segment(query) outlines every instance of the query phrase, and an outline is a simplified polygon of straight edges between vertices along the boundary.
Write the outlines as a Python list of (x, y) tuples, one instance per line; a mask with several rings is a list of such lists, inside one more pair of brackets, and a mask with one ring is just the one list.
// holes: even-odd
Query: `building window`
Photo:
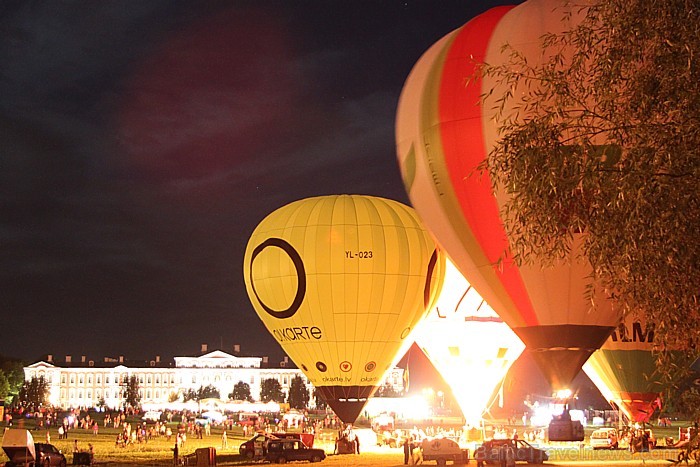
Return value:
[(105, 384), (109, 384), (110, 382), (110, 377), (109, 375), (105, 375)]
[(84, 377), (85, 376), (81, 375), (79, 377), (78, 383), (79, 381), (79, 384), (83, 384), (84, 382)]
[(62, 375), (61, 376), (61, 384), (66, 384), (66, 375), (64, 374)]
[(92, 375), (88, 375), (87, 379), (87, 383), (90, 384), (92, 384)]
[(101, 375), (97, 375), (96, 378), (96, 384), (101, 384)]
[(105, 399), (108, 399), (110, 397), (110, 393), (107, 389), (107, 391), (105, 391)]
[(75, 384), (75, 377), (72, 373), (70, 376), (70, 385)]
[(151, 384), (152, 383), (152, 379), (151, 375), (148, 375), (147, 378), (147, 384)]
[(161, 376), (157, 375), (155, 377), (155, 382), (156, 384), (160, 384), (160, 377)]

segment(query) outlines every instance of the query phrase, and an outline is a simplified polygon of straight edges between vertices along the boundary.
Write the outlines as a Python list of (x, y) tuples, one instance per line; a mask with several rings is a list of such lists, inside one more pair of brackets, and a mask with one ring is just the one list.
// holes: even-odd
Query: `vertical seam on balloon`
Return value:
[[(329, 352), (327, 363), (328, 369), (332, 369), (332, 371), (337, 371), (337, 369), (331, 367), (331, 362), (340, 362), (339, 349), (339, 339), (338, 324), (336, 321), (336, 311), (334, 306), (333, 293), (333, 277), (332, 272), (329, 268), (328, 275), (329, 273), (330, 297), (331, 297), (330, 304), (331, 309), (328, 315), (332, 323), (335, 338), (335, 342), (327, 347)], [(328, 227), (328, 234), (332, 235), (334, 224), (334, 220), (335, 212), (339, 204), (343, 203), (343, 195), (339, 195), (332, 198), (331, 204), (329, 208), (331, 212), (330, 221)], [(327, 247), (326, 257), (330, 258), (332, 251), (332, 243), (330, 237), (326, 243)], [(328, 267), (332, 268), (332, 263), (329, 261)], [(335, 358), (332, 357), (334, 353)]]
[[(358, 308), (360, 304), (361, 286), (361, 280), (362, 276), (361, 271), (361, 265), (358, 264), (358, 268), (354, 275), (356, 275), (357, 287), (355, 292), (356, 296), (355, 295), (354, 325), (353, 339), (357, 341), (358, 331)], [(357, 227), (357, 232), (358, 252), (360, 248), (360, 238), (361, 226), (359, 221), (358, 208), (358, 204), (362, 203), (362, 207), (365, 209), (373, 204), (364, 199), (356, 198), (353, 195), (353, 201), (352, 206), (355, 219), (355, 224)], [(355, 354), (357, 349), (355, 345), (353, 348), (353, 354), (350, 356), (349, 361), (358, 363)], [(356, 376), (360, 368), (353, 368), (353, 376)], [(360, 346), (364, 348), (365, 344), (364, 343)], [(372, 284), (373, 280), (369, 282)]]
[[(413, 216), (408, 215), (408, 207), (402, 204), (397, 206), (397, 210), (390, 212), (397, 241), (397, 245), (400, 251), (407, 251), (407, 256), (406, 261), (401, 260), (405, 264), (396, 271), (396, 277), (406, 276), (406, 284), (410, 283), (413, 278), (411, 277), (412, 265), (415, 260), (411, 250), (411, 233), (416, 229), (416, 222)], [(393, 323), (391, 336), (397, 336), (398, 339), (395, 344), (398, 348), (403, 350), (403, 341), (399, 338), (404, 331), (401, 329), (400, 320), (394, 318)], [(404, 290), (403, 292), (397, 288), (394, 295), (400, 297), (400, 304), (396, 304), (398, 310), (406, 310), (409, 303), (409, 298)], [(407, 324), (412, 328), (416, 310), (412, 308), (410, 320)], [(419, 293), (418, 298), (422, 299), (422, 293)], [(422, 265), (422, 259), (419, 259), (419, 265)], [(423, 268), (416, 268), (420, 271)], [(412, 299), (410, 303), (415, 303)], [(399, 228), (400, 225), (404, 227)]]
[[(393, 212), (394, 205), (388, 200), (377, 198), (377, 205), (373, 206), (374, 216), (383, 228), (377, 230), (381, 235), (384, 262), (381, 266), (384, 270), (382, 288), (386, 291), (387, 281), (387, 268), (388, 252), (386, 227), (383, 221), (383, 214)], [(372, 341), (376, 343), (377, 354), (385, 355), (387, 351), (387, 346), (388, 342), (386, 337), (382, 340), (377, 340), (377, 333), (381, 332), (382, 321), (385, 316), (372, 310), (367, 310), (368, 314), (371, 313), (376, 323), (372, 336)], [(376, 270), (373, 265), (371, 274), (376, 275)], [(375, 230), (373, 227), (371, 235), (375, 236)], [(369, 356), (368, 354), (363, 360), (368, 360)], [(385, 372), (380, 368), (378, 371)], [(382, 310), (385, 305), (382, 303)]]

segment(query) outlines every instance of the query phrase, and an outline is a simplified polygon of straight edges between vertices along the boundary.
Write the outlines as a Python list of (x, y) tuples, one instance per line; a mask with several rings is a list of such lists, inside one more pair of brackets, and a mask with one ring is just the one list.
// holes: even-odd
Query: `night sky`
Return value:
[(344, 193), (370, 194), (409, 203), (399, 175), (394, 143), (394, 121), (400, 90), (414, 63), (430, 45), (480, 12), (507, 1), (444, 0), (404, 1), (121, 1), (3, 1), (0, 7), (0, 258), (1, 354), (33, 361), (52, 353), (60, 361), (67, 355), (87, 355), (93, 359), (122, 355), (135, 360), (198, 354), (202, 343), (230, 352), (239, 343), (242, 355), (283, 355), (251, 307), (243, 284), (242, 259), (249, 235), (265, 216), (282, 205), (305, 197)]

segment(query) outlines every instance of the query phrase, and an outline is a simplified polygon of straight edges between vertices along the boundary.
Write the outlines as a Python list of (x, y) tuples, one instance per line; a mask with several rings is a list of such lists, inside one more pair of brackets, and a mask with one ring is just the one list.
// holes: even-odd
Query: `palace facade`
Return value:
[[(300, 375), (305, 383), (311, 389), (309, 381), (299, 369), (287, 358), (273, 365), (267, 357), (241, 357), (218, 350), (207, 352), (207, 346), (202, 345), (202, 355), (175, 357), (173, 362), (165, 362), (157, 355), (153, 360), (136, 362), (126, 360), (122, 357), (114, 358), (105, 358), (101, 361), (90, 360), (83, 356), (75, 362), (71, 356), (66, 356), (63, 362), (54, 361), (53, 355), (24, 368), (25, 380), (43, 376), (49, 387), (48, 403), (61, 408), (96, 407), (102, 402), (108, 408), (118, 408), (124, 405), (122, 394), (125, 382), (132, 376), (138, 377), (142, 405), (163, 405), (181, 398), (182, 394), (190, 389), (194, 390), (211, 385), (217, 389), (224, 400), (233, 392), (234, 385), (241, 381), (248, 384), (253, 398), (259, 399), (261, 382), (266, 379), (276, 379), (280, 384), (286, 396), (293, 378)], [(403, 369), (395, 368), (388, 372), (383, 383), (391, 385), (396, 392), (403, 391)]]

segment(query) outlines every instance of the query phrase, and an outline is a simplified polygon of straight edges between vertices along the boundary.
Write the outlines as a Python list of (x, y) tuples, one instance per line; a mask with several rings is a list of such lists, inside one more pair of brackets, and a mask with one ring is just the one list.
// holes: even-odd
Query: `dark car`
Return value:
[(35, 443), (36, 465), (37, 467), (41, 466), (42, 467), (56, 466), (65, 467), (67, 463), (65, 455), (54, 446), (52, 444), (42, 443)]
[(306, 460), (312, 462), (319, 462), (325, 459), (326, 455), (323, 449), (309, 448), (301, 440), (295, 439), (271, 439), (267, 441), (267, 451), (265, 457), (268, 461), (281, 464), (292, 461)]
[(257, 434), (252, 438), (241, 444), (239, 448), (239, 454), (249, 459), (256, 459), (256, 446), (257, 444), (259, 453), (258, 457), (262, 456), (266, 449), (266, 445), (269, 440), (280, 439), (297, 439), (303, 441), (306, 446), (313, 447), (314, 441), (314, 434), (308, 433), (283, 433), (279, 432), (271, 433), (266, 433), (262, 432)]
[(474, 457), (477, 461), (477, 466), (482, 466), (486, 463), (499, 463), (502, 456), (507, 455), (509, 449), (515, 461), (524, 461), (530, 463), (541, 464), (548, 459), (548, 454), (543, 450), (535, 447), (523, 440), (515, 439), (494, 439), (486, 441), (479, 447), (475, 450)]

